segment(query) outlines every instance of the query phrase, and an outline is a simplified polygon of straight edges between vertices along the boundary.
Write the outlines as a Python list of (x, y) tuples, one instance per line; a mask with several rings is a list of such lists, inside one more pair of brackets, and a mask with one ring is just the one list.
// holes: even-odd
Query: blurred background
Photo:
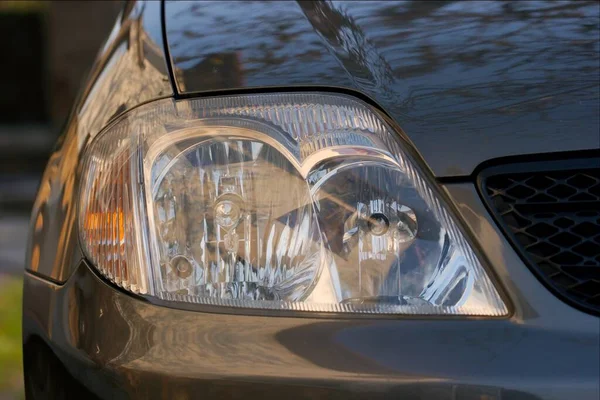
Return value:
[(51, 150), (64, 124), (74, 100), (89, 71), (97, 52), (108, 35), (122, 6), (123, 1), (12, 1), (0, 0), (0, 53), (3, 59), (0, 63), (0, 400), (23, 398), (21, 356), (21, 278), (30, 212), (40, 179)]

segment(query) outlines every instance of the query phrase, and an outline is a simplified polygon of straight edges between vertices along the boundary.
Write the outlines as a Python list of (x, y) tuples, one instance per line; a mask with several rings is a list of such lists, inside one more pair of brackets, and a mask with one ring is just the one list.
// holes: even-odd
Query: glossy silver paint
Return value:
[(199, 396), (218, 398), (333, 398), (348, 399), (404, 398), (449, 399), (459, 398), (526, 399), (598, 399), (599, 383), (600, 326), (598, 318), (578, 311), (561, 302), (542, 286), (523, 264), (489, 217), (474, 187), (470, 184), (454, 184), (445, 187), (480, 246), (488, 250), (489, 264), (497, 273), (515, 307), (513, 317), (494, 320), (453, 318), (339, 319), (228, 315), (179, 310), (153, 305), (116, 290), (105, 283), (84, 264), (64, 286), (49, 285), (35, 276), (27, 275), (25, 291), (37, 295), (25, 298), (25, 310), (39, 309), (38, 303), (53, 305), (37, 314), (25, 314), (26, 330), (52, 342), (54, 352), (68, 371), (71, 378), (102, 398), (195, 398)]
[(394, 118), (411, 139), (437, 177), (470, 175), (478, 164), (492, 158), (515, 155), (600, 148), (599, 90), (600, 86), (600, 43), (597, 23), (600, 13), (597, 1), (553, 2), (456, 1), (278, 2), (240, 2), (223, 6), (218, 3), (167, 1), (165, 6), (168, 44), (179, 93), (196, 93), (253, 88), (322, 86), (353, 90), (369, 97)]

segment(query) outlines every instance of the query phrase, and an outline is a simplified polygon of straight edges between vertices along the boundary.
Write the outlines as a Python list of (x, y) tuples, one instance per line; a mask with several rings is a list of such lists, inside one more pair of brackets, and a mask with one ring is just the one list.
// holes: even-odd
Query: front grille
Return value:
[(486, 201), (509, 238), (537, 275), (563, 299), (583, 310), (594, 313), (600, 313), (600, 167), (600, 160), (577, 161), (577, 169), (567, 169), (569, 162), (561, 162), (559, 171), (555, 162), (536, 164), (537, 170), (531, 171), (532, 166), (526, 164), (495, 168), (483, 173), (482, 188)]

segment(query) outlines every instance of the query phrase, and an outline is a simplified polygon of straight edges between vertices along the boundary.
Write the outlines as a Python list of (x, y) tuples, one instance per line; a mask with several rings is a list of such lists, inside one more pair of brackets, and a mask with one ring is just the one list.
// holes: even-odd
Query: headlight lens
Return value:
[(333, 312), (403, 314), (505, 315), (508, 311), (485, 271), (426, 177), (405, 152), (400, 138), (366, 104), (347, 96), (315, 93), (239, 96), (176, 101), (164, 100), (135, 109), (100, 134), (85, 152), (80, 210), (81, 239), (86, 255), (103, 275), (127, 290), (171, 301), (248, 308)]

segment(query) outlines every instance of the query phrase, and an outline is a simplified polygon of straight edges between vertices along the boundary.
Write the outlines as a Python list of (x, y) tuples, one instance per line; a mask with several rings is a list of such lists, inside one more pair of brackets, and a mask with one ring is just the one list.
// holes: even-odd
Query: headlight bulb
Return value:
[(215, 219), (218, 225), (220, 226), (228, 232), (235, 228), (240, 222), (242, 218), (244, 200), (239, 195), (231, 193), (226, 193), (219, 196), (216, 200), (214, 208)]
[(390, 224), (389, 220), (384, 214), (380, 213), (373, 213), (368, 219), (368, 227), (371, 233), (376, 236), (381, 236), (388, 232)]

